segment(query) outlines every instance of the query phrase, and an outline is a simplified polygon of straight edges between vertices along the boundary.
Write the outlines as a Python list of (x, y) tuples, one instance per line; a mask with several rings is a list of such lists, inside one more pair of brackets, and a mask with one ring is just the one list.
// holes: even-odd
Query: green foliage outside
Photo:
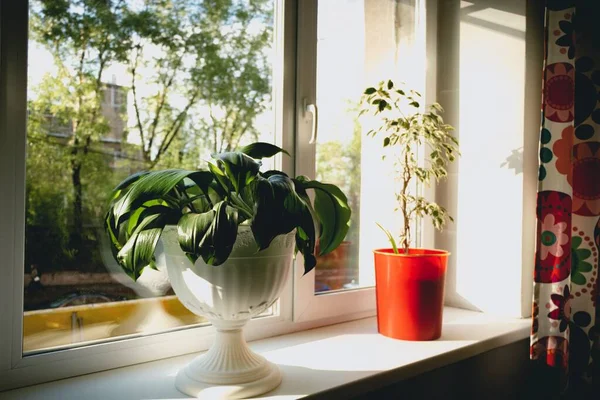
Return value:
[[(45, 75), (38, 86), (30, 87), (27, 159), (26, 271), (34, 264), (41, 273), (59, 270), (104, 271), (98, 251), (98, 237), (111, 190), (131, 172), (169, 167), (196, 169), (208, 153), (239, 147), (258, 138), (257, 117), (270, 108), (271, 78), (269, 55), (273, 34), (272, 0), (247, 0), (239, 2), (224, 0), (33, 0), (30, 5), (30, 39), (52, 54), (56, 71)], [(119, 65), (126, 73), (123, 105), (107, 113), (108, 70)], [(123, 122), (123, 130), (114, 122)]]
[[(352, 252), (349, 256), (351, 264), (348, 268), (358, 269), (358, 261), (360, 222), (361, 154), (361, 146), (362, 128), (356, 116), (353, 120), (353, 130), (349, 141), (345, 142), (336, 140), (320, 143), (317, 148), (317, 164), (316, 179), (337, 185), (348, 197), (348, 204), (353, 211), (352, 216), (352, 222), (345, 239), (352, 244), (351, 248)], [(350, 115), (357, 115), (357, 105), (350, 104), (347, 111)]]

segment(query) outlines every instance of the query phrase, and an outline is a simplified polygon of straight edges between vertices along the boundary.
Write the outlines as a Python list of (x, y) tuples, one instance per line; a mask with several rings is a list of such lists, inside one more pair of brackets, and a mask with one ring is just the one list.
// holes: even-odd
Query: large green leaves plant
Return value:
[[(337, 186), (312, 180), (302, 176), (293, 179), (281, 171), (275, 170), (260, 172), (261, 159), (286, 151), (272, 144), (259, 142), (243, 147), (239, 151), (214, 154), (207, 170), (166, 170), (137, 173), (124, 180), (114, 189), (105, 221), (105, 226), (114, 256), (125, 272), (134, 279), (138, 278), (145, 267), (154, 267), (154, 250), (165, 225), (176, 225), (180, 247), (193, 263), (200, 257), (209, 265), (217, 266), (227, 261), (237, 237), (238, 224), (249, 224), (259, 249), (266, 249), (275, 237), (296, 230), (296, 251), (303, 253), (305, 274), (316, 266), (314, 251), (318, 233), (322, 255), (334, 250), (343, 240), (348, 230), (351, 212), (346, 197)], [(314, 205), (306, 191), (311, 189), (315, 191)]]

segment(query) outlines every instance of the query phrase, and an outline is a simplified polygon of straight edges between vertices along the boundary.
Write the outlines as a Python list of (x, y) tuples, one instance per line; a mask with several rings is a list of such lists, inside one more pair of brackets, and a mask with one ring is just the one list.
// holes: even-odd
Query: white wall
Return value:
[(457, 128), (462, 156), (450, 172), (449, 179), (436, 189), (436, 199), (448, 207), (457, 222), (436, 237), (435, 246), (452, 251), (447, 280), (446, 304), (455, 306), (514, 316), (529, 316), (531, 305), (534, 252), (537, 143), (539, 129), (543, 34), (539, 2), (516, 0), (440, 0), (427, 2), (429, 6), (437, 5), (437, 99), (446, 109), (445, 119)]

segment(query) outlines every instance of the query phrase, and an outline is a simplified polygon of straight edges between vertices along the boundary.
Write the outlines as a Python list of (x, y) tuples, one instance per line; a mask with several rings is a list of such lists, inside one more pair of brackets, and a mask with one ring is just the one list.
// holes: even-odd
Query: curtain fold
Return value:
[(574, 382), (591, 383), (600, 380), (597, 370), (600, 359), (600, 310), (598, 290), (598, 278), (600, 243), (600, 29), (600, 13), (597, 1), (548, 0), (546, 4), (545, 51), (539, 160), (539, 182), (537, 200), (537, 242), (535, 260), (533, 313), (531, 340), (531, 358), (561, 370), (563, 388)]

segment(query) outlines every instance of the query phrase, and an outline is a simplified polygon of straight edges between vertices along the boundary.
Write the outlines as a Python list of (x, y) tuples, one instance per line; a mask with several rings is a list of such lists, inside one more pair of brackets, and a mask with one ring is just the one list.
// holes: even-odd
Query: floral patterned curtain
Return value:
[(537, 245), (535, 259), (533, 322), (531, 338), (531, 358), (560, 369), (564, 388), (576, 382), (588, 383), (600, 377), (595, 374), (593, 361), (600, 362), (599, 338), (600, 328), (600, 306), (597, 307), (600, 240), (600, 29), (600, 13), (597, 5), (600, 1), (548, 0), (546, 6), (545, 55), (539, 161), (539, 186), (537, 200)]

